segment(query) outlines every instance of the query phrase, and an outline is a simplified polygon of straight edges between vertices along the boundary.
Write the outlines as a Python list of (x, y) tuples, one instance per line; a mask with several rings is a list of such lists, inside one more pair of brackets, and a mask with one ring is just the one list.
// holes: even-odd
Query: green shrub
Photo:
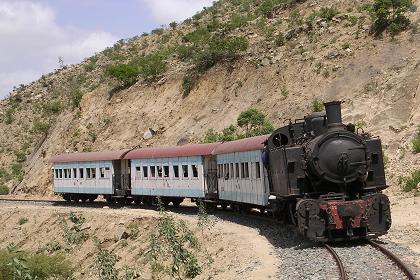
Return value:
[(257, 12), (265, 17), (269, 18), (270, 17), (272, 16), (272, 13), (275, 6), (287, 2), (286, 0), (264, 0), (260, 5), (258, 8)]
[(420, 153), (420, 127), (419, 125), (418, 130), (416, 136), (413, 140), (412, 142), (413, 146), (413, 149), (414, 153)]
[(39, 120), (35, 120), (35, 122), (33, 124), (33, 131), (36, 133), (47, 133), (50, 127), (51, 126), (47, 123)]
[(373, 29), (377, 35), (381, 34), (383, 31), (388, 30), (391, 34), (393, 36), (405, 29), (410, 25), (410, 21), (406, 14), (412, 6), (413, 4), (412, 0), (375, 0), (372, 6), (369, 7), (369, 10), (373, 20), (374, 20)]
[(9, 190), (5, 185), (1, 184), (0, 185), (0, 195), (7, 195), (9, 194)]
[(183, 92), (183, 96), (188, 96), (194, 86), (196, 79), (195, 75), (189, 74), (188, 74), (184, 76), (182, 86)]
[(198, 72), (202, 73), (204, 72), (213, 66), (219, 61), (226, 59), (233, 59), (238, 52), (246, 50), (248, 47), (248, 40), (244, 37), (236, 37), (226, 38), (219, 36), (213, 36), (208, 43), (208, 49), (205, 49), (195, 55), (194, 60), (195, 68)]
[(4, 122), (9, 125), (10, 124), (13, 122), (13, 118), (14, 110), (10, 108), (6, 110), (4, 117)]
[(289, 28), (301, 26), (304, 22), (304, 20), (302, 16), (298, 10), (293, 10), (290, 14), (289, 16), (288, 23)]
[(202, 26), (191, 32), (187, 34), (183, 37), (183, 41), (186, 42), (196, 44), (204, 44), (210, 39), (211, 35), (207, 27)]
[(177, 54), (179, 59), (184, 61), (185, 60), (189, 59), (193, 57), (195, 52), (195, 48), (192, 46), (183, 45), (179, 45), (178, 47), (177, 45), (176, 52)]
[(65, 219), (62, 222), (63, 232), (63, 236), (67, 244), (72, 246), (74, 245), (78, 245), (82, 243), (88, 239), (88, 234), (82, 230), (82, 226), (85, 221), (85, 217), (81, 214), (77, 214), (73, 212), (71, 212), (68, 216), (68, 221), (70, 221), (70, 226)]
[(153, 79), (162, 74), (166, 71), (166, 62), (163, 60), (166, 58), (164, 54), (158, 52), (156, 53), (155, 53), (140, 57), (134, 60), (133, 61), (134, 64), (138, 66), (143, 77), (147, 79)]
[(47, 114), (57, 114), (61, 112), (63, 108), (61, 102), (57, 100), (55, 100), (46, 103), (42, 105), (44, 113)]
[(152, 272), (152, 279), (160, 279), (161, 274), (165, 272), (169, 273), (172, 279), (182, 279), (185, 277), (194, 278), (202, 272), (193, 250), (198, 249), (198, 241), (194, 234), (183, 220), (178, 221), (171, 215), (164, 211), (164, 209), (160, 206), (160, 218), (154, 233), (151, 234), (149, 244), (149, 249), (147, 253)]
[(75, 108), (79, 108), (80, 110), (80, 104), (82, 100), (84, 94), (83, 93), (80, 89), (81, 88), (73, 88), (70, 93), (71, 103), (74, 109)]
[(151, 32), (151, 34), (154, 34), (159, 35), (163, 34), (164, 30), (163, 28), (155, 28), (157, 29), (153, 29)]
[(136, 66), (129, 64), (117, 64), (115, 65), (108, 65), (106, 68), (106, 73), (110, 76), (115, 78), (119, 81), (121, 86), (125, 88), (129, 87), (134, 84), (138, 81), (139, 70)]
[(103, 248), (102, 249), (98, 243), (97, 246), (97, 252), (95, 256), (95, 262), (94, 267), (97, 273), (98, 278), (101, 280), (118, 280), (118, 272), (115, 266), (117, 262), (118, 258), (115, 254)]
[[(267, 120), (265, 115), (254, 108), (247, 109), (249, 110), (241, 112), (237, 119), (237, 126), (231, 125), (223, 129), (220, 133), (216, 132), (212, 129), (207, 130), (202, 142), (205, 143), (221, 142), (237, 140), (242, 138), (268, 134), (274, 131), (273, 125)], [(242, 129), (244, 133), (242, 133), (238, 128)]]
[(234, 14), (231, 18), (229, 22), (225, 24), (224, 28), (228, 31), (230, 31), (244, 26), (250, 21), (254, 19), (254, 17), (253, 16), (249, 14), (245, 15), (238, 14)]
[(131, 223), (127, 226), (128, 234), (129, 238), (132, 240), (138, 239), (137, 238), (140, 232), (138, 225), (135, 223)]
[(333, 7), (323, 7), (319, 10), (318, 15), (319, 17), (324, 19), (328, 21), (330, 21), (338, 14), (339, 14), (338, 10), (337, 10)]
[(420, 170), (416, 170), (410, 175), (412, 176), (404, 177), (400, 177), (399, 182), (403, 191), (405, 192), (409, 192), (413, 190), (416, 190), (417, 186), (420, 182)]
[(25, 152), (19, 151), (15, 151), (16, 161), (20, 163), (24, 162), (26, 160), (26, 156)]
[(169, 25), (174, 31), (178, 25), (176, 21), (174, 21), (170, 23)]
[(283, 33), (280, 32), (275, 38), (275, 45), (278, 47), (283, 46), (285, 43), (285, 38), (283, 34)]
[(324, 111), (324, 105), (322, 100), (318, 98), (315, 98), (312, 102), (312, 111), (315, 112), (320, 112)]
[(62, 255), (54, 255), (50, 256), (42, 254), (33, 254), (23, 251), (18, 251), (15, 247), (9, 246), (7, 250), (0, 250), (0, 280), (21, 279), (36, 279), (40, 280), (55, 279), (72, 279), (74, 269), (69, 261)]
[(0, 182), (3, 181), (9, 181), (11, 178), (11, 176), (5, 169), (1, 168), (0, 169)]
[(23, 217), (19, 218), (19, 219), (17, 223), (18, 225), (22, 225), (27, 223), (28, 222), (28, 218), (24, 217)]
[(214, 143), (219, 141), (219, 134), (216, 132), (215, 132), (213, 128), (211, 128), (207, 130), (204, 137), (202, 141), (202, 143)]
[(11, 173), (13, 177), (14, 178), (18, 181), (21, 182), (23, 179), (24, 174), (23, 167), (22, 163), (16, 163), (11, 166)]

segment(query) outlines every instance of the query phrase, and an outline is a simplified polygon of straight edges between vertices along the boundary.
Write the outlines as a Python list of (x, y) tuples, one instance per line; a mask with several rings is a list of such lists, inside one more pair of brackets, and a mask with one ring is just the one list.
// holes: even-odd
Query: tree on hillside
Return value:
[(267, 120), (265, 115), (261, 112), (254, 108), (250, 108), (247, 110), (242, 112), (238, 117), (237, 122), (238, 126), (245, 130), (245, 137), (249, 137), (253, 136), (266, 134), (271, 133), (274, 129), (271, 123)]
[(409, 26), (410, 22), (406, 15), (407, 11), (413, 6), (412, 0), (375, 0), (371, 8), (371, 15), (374, 21), (374, 25), (373, 27), (376, 34), (378, 35), (387, 29), (391, 34), (391, 35), (395, 35)]

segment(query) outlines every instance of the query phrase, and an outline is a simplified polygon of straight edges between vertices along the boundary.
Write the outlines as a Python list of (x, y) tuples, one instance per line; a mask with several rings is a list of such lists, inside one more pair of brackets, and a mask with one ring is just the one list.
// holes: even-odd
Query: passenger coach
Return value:
[(101, 194), (109, 203), (132, 203), (152, 205), (159, 196), (165, 205), (171, 203), (177, 207), (185, 198), (202, 199), (225, 208), (229, 205), (239, 210), (244, 208), (257, 207), (263, 210), (268, 204), (269, 193), (268, 176), (262, 161), (262, 153), (267, 136), (260, 136), (240, 140), (222, 143), (200, 144), (191, 144), (183, 146), (138, 149), (102, 152), (63, 154), (52, 158), (54, 177), (54, 192), (62, 195), (66, 201), (93, 201)]

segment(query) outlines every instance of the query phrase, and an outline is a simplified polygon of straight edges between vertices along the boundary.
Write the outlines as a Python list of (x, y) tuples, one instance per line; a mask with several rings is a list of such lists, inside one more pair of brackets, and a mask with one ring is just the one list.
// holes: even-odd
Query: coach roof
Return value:
[(264, 148), (264, 142), (268, 139), (269, 135), (264, 135), (262, 136), (257, 136), (233, 141), (225, 142), (215, 147), (215, 148), (212, 153), (214, 155), (224, 154), (238, 152), (243, 152), (256, 150), (260, 150)]
[(58, 163), (79, 162), (102, 161), (118, 160), (123, 158), (126, 153), (130, 151), (128, 148), (124, 150), (109, 151), (99, 152), (94, 152), (72, 153), (67, 153), (54, 156), (50, 159), (50, 163)]
[(167, 147), (149, 148), (144, 148), (133, 150), (127, 153), (124, 157), (124, 159), (139, 159), (158, 158), (181, 157), (198, 156), (202, 156), (211, 155), (216, 146), (220, 145), (220, 143), (211, 143), (209, 144), (191, 144), (180, 146)]

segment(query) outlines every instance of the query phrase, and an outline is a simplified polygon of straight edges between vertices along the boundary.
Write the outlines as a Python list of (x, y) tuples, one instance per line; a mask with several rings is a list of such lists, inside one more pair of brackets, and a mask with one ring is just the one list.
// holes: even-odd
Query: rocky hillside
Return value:
[[(420, 65), (419, 0), (414, 1), (407, 14), (412, 24), (396, 35), (386, 31), (379, 35), (372, 32), (373, 21), (369, 13), (369, 1), (336, 1), (222, 0), (181, 23), (170, 23), (168, 27), (155, 29), (149, 34), (117, 42), (114, 46), (76, 65), (66, 66), (12, 92), (8, 98), (0, 102), (0, 182), (14, 191), (50, 195), (52, 191), (49, 159), (51, 155), (64, 152), (91, 151), (141, 146), (173, 145), (200, 141), (209, 128), (219, 131), (233, 123), (241, 111), (253, 107), (265, 113), (275, 126), (281, 126), (288, 119), (299, 118), (312, 110), (317, 100), (344, 100), (344, 120), (353, 122), (383, 139), (391, 193), (399, 192), (398, 177), (409, 174), (420, 166), (420, 155), (413, 152), (412, 143), (420, 123)], [(144, 139), (143, 134), (151, 128), (155, 133), (152, 138)]]

